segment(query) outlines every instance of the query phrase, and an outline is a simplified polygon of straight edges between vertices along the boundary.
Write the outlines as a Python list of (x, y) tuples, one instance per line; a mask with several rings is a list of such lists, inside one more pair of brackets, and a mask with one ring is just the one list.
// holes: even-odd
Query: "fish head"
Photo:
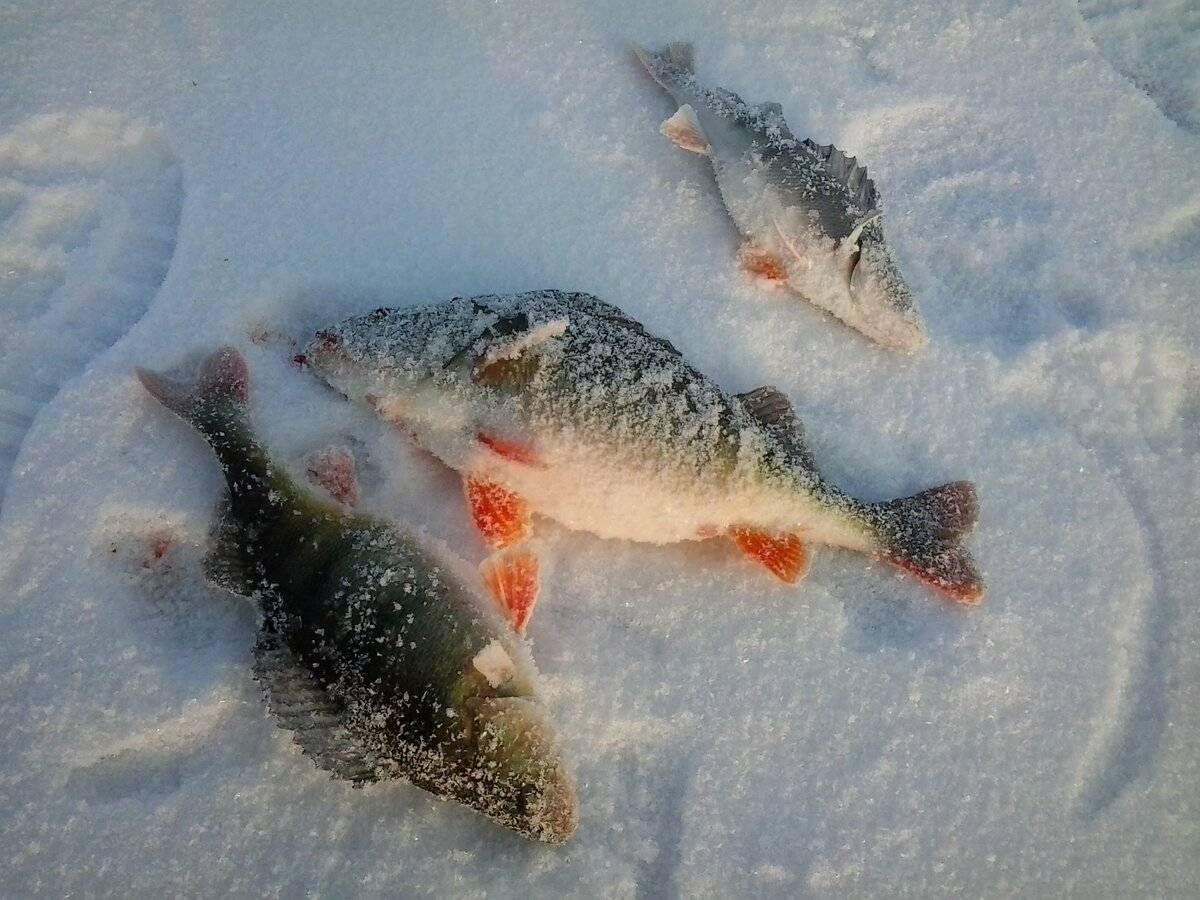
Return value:
[(305, 348), (306, 361), (318, 375), (335, 387), (347, 386), (373, 375), (394, 378), (402, 377), (418, 381), (432, 376), (442, 369), (445, 363), (471, 341), (469, 307), (457, 298), (445, 304), (401, 309), (382, 307), (318, 331)]
[(472, 701), (471, 738), (480, 776), (474, 783), (473, 796), (463, 801), (528, 837), (551, 843), (565, 843), (575, 831), (578, 821), (578, 811), (574, 786), (558, 749), (553, 730), (539, 702), (527, 697), (488, 697)]
[(846, 287), (849, 294), (853, 324), (874, 340), (893, 349), (910, 352), (920, 349), (928, 339), (912, 293), (901, 274), (894, 253), (884, 238), (880, 218), (876, 215), (854, 228), (840, 246), (845, 266)]
[(408, 309), (382, 309), (350, 319), (317, 333), (306, 349), (307, 362), (320, 377), (350, 399), (365, 402), (393, 424), (406, 424), (428, 436), (435, 432), (445, 437), (464, 432), (523, 392), (537, 377), (546, 351), (569, 326), (565, 318), (545, 320), (509, 298), (457, 298), (440, 305)]
[(453, 430), (467, 427), (472, 404), (477, 398), (464, 360), (491, 319), (482, 321), (469, 300), (455, 299), (438, 305), (398, 309), (380, 308), (318, 331), (303, 351), (309, 367), (330, 386), (351, 400), (366, 403), (384, 418), (398, 425), (423, 423), (438, 430)]

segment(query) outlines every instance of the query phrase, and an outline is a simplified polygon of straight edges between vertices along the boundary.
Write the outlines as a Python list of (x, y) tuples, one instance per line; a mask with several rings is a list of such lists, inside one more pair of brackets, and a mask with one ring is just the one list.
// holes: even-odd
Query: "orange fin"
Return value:
[(781, 261), (774, 255), (760, 249), (746, 242), (738, 251), (738, 261), (741, 268), (754, 277), (772, 283), (779, 284), (787, 281), (787, 272)]
[(527, 537), (531, 529), (529, 508), (522, 498), (495, 482), (474, 476), (467, 476), (463, 484), (474, 524), (490, 547), (499, 549), (509, 546)]
[(480, 431), (476, 436), (476, 440), (493, 453), (502, 458), (525, 465), (540, 467), (544, 465), (533, 450), (524, 444)]
[(359, 497), (355, 460), (350, 451), (341, 447), (331, 447), (311, 454), (305, 459), (307, 477), (310, 482), (322, 488), (335, 500), (352, 507), (357, 505)]
[(797, 535), (785, 533), (773, 534), (756, 529), (739, 527), (730, 529), (729, 535), (742, 552), (762, 565), (778, 578), (787, 583), (795, 583), (807, 573), (809, 562), (809, 555), (803, 543)]
[(528, 550), (511, 549), (493, 554), (480, 565), (480, 573), (485, 585), (507, 620), (518, 634), (524, 634), (528, 622), (532, 614), (540, 589), (538, 558)]

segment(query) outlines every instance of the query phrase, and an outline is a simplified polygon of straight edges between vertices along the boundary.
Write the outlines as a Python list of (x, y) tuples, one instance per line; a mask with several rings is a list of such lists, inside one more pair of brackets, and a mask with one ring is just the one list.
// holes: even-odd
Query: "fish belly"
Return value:
[(843, 513), (797, 493), (749, 479), (732, 482), (673, 476), (661, 472), (639, 471), (628, 466), (605, 466), (594, 461), (556, 464), (538, 468), (488, 460), (476, 467), (524, 498), (531, 510), (570, 529), (589, 532), (600, 537), (661, 544), (715, 537), (735, 526), (801, 534), (812, 541), (862, 548), (866, 545), (854, 522)]

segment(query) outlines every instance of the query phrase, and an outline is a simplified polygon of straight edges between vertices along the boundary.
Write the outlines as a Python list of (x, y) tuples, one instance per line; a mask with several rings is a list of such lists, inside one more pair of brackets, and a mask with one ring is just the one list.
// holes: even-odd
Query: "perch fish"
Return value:
[(406, 780), (439, 797), (455, 800), (532, 839), (564, 843), (576, 828), (575, 794), (535, 687), (537, 675), (527, 649), (490, 602), (411, 535), (380, 519), (351, 512), (292, 480), (259, 443), (247, 418), (248, 376), (243, 357), (227, 347), (208, 357), (195, 384), (185, 384), (139, 368), (138, 377), (150, 394), (202, 433), (216, 454), (229, 485), (228, 501), (210, 563), (210, 577), (232, 590), (257, 598), (263, 616), (255, 657), (255, 673), (280, 724), (293, 730), (296, 743), (320, 767), (357, 784), (393, 778)]
[(771, 386), (730, 395), (692, 366), (667, 340), (654, 336), (618, 308), (587, 294), (547, 290), (511, 295), (486, 295), (409, 309), (378, 309), (317, 333), (307, 348), (307, 361), (324, 380), (347, 397), (365, 403), (463, 476), (469, 508), (483, 537), (495, 548), (517, 544), (528, 537), (534, 512), (599, 536), (660, 544), (725, 536), (780, 578), (794, 582), (806, 571), (809, 545), (820, 543), (862, 552), (899, 567), (957, 602), (976, 603), (983, 595), (982, 579), (962, 540), (977, 519), (976, 495), (970, 482), (953, 482), (901, 499), (865, 503), (845, 493), (821, 477), (789, 401)]
[(695, 77), (692, 45), (677, 42), (656, 53), (637, 46), (634, 51), (648, 72), (680, 106), (662, 125), (661, 132), (682, 148), (710, 158), (724, 205), (746, 242), (738, 253), (742, 264), (751, 274), (786, 286), (883, 346), (906, 353), (920, 349), (928, 339), (912, 293), (902, 277), (893, 250), (885, 240), (877, 191), (865, 168), (833, 146), (798, 139), (790, 132), (778, 103), (748, 104), (730, 90), (703, 87)]

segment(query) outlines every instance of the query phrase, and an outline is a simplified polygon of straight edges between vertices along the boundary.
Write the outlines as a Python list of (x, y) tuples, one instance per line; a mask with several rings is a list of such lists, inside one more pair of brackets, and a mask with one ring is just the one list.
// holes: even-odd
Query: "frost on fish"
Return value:
[(679, 147), (710, 157), (724, 204), (748, 243), (738, 255), (748, 272), (773, 283), (782, 282), (880, 344), (903, 352), (918, 349), (927, 340), (915, 300), (900, 273), (894, 252), (883, 237), (879, 196), (866, 168), (835, 146), (797, 139), (787, 126), (778, 103), (748, 104), (730, 90), (705, 88), (696, 81), (692, 48), (678, 42), (657, 53), (634, 48), (645, 69), (681, 105), (660, 130)]
[(256, 598), (263, 615), (254, 669), (278, 722), (293, 731), (297, 745), (320, 767), (355, 784), (392, 778), (406, 780), (440, 797), (456, 800), (529, 837), (559, 844), (572, 836), (577, 817), (574, 793), (535, 687), (536, 672), (526, 647), (492, 607), (413, 537), (380, 520), (353, 513), (294, 482), (255, 440), (246, 417), (248, 386), (244, 361), (228, 348), (209, 357), (194, 388), (142, 370), (137, 373), (150, 394), (204, 433), (218, 457), (230, 486), (209, 569), (220, 585)]
[(786, 581), (802, 578), (809, 556), (805, 546), (816, 542), (861, 551), (892, 563), (960, 602), (975, 602), (982, 596), (982, 582), (961, 540), (975, 520), (974, 489), (957, 482), (904, 500), (864, 504), (822, 479), (790, 402), (771, 387), (731, 396), (689, 364), (669, 341), (651, 334), (616, 307), (588, 294), (548, 291), (454, 299), (440, 304), (403, 310), (380, 309), (318, 332), (306, 351), (313, 371), (349, 398), (369, 404), (464, 477), (468, 505), (486, 543), (497, 548), (513, 546), (528, 537), (536, 514), (606, 537), (660, 543), (728, 536), (753, 560)]

